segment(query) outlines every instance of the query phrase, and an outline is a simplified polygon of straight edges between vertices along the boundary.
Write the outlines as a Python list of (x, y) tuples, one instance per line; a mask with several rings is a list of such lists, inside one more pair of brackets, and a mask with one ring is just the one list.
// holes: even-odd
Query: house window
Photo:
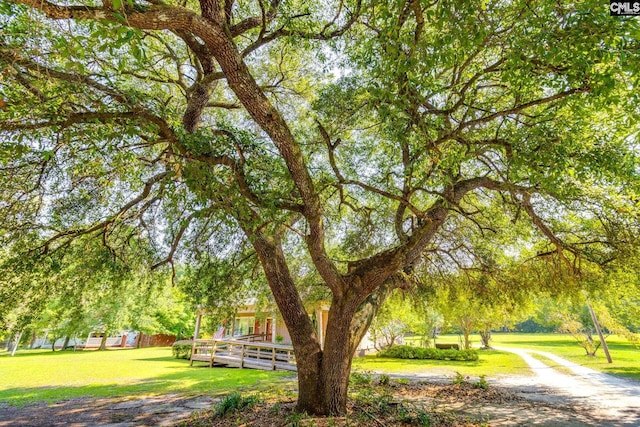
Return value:
[(241, 317), (235, 319), (235, 327), (233, 335), (236, 336), (247, 335), (254, 333), (255, 317)]

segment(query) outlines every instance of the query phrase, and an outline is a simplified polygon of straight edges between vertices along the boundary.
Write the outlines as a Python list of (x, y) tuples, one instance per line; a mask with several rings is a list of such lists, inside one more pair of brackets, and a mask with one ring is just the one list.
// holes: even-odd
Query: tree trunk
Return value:
[(252, 242), (267, 278), (271, 290), (292, 340), (295, 352), (298, 374), (298, 393), (297, 411), (315, 415), (341, 415), (346, 413), (347, 393), (352, 357), (359, 343), (366, 333), (377, 310), (391, 290), (392, 286), (381, 286), (377, 292), (364, 296), (354, 287), (345, 286), (345, 291), (333, 297), (327, 321), (324, 349), (321, 348), (316, 332), (300, 298), (287, 266), (280, 242), (269, 241), (257, 235), (252, 235)]
[(318, 358), (309, 357), (299, 360), (296, 352), (298, 372), (298, 380), (299, 390), (296, 411), (316, 415), (341, 415), (346, 412), (347, 392), (351, 367), (352, 354), (349, 339), (350, 334), (348, 326), (341, 328), (334, 322), (329, 322), (327, 329), (327, 339), (325, 343), (325, 349), (319, 354), (322, 363), (318, 363)]
[(98, 350), (106, 350), (106, 345), (108, 334), (108, 333), (109, 332), (105, 331), (101, 339), (101, 342), (99, 347)]
[(13, 356), (14, 356), (16, 352), (22, 338), (23, 332), (24, 331), (20, 331), (15, 340), (16, 341), (12, 343), (12, 346), (10, 350), (10, 355)]
[[(353, 356), (358, 346), (368, 331), (372, 321), (382, 304), (393, 288), (393, 283), (385, 283), (375, 292), (364, 298), (356, 292), (348, 292), (338, 297), (334, 296), (328, 318), (322, 361), (315, 383), (307, 389), (300, 388), (300, 393), (297, 411), (325, 415), (338, 416), (346, 413), (347, 395)], [(304, 402), (314, 402), (309, 406), (305, 406)], [(298, 373), (305, 369), (298, 366)]]
[(321, 366), (323, 354), (313, 326), (300, 297), (287, 265), (280, 242), (268, 241), (261, 236), (248, 233), (253, 239), (253, 244), (266, 276), (270, 289), (279, 308), (293, 344), (298, 370), (298, 385), (299, 393), (297, 409), (301, 412), (306, 412), (310, 414), (324, 414), (324, 407), (320, 399), (322, 386), (322, 379)]
[(483, 348), (487, 349), (491, 348), (490, 344), (491, 336), (491, 332), (490, 328), (485, 328), (481, 330), (480, 331), (479, 333), (480, 335)]
[(354, 344), (355, 337), (352, 336), (352, 323), (357, 307), (334, 298), (329, 312), (322, 365), (321, 393), (319, 397), (322, 402), (323, 409), (322, 414), (339, 415), (346, 413), (347, 392), (353, 354), (359, 342)]
[(467, 350), (471, 348), (470, 336), (472, 328), (472, 323), (470, 319), (465, 317), (466, 318), (461, 319), (460, 324), (461, 330), (463, 334), (464, 341), (463, 345), (465, 350)]
[(61, 337), (59, 337), (56, 335), (55, 334), (52, 338), (52, 350), (53, 352), (57, 351), (55, 349), (55, 345), (56, 341)]

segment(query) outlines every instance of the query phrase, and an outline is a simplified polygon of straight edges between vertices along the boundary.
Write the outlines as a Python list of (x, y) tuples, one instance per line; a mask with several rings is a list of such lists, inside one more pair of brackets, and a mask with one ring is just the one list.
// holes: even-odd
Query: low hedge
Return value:
[(465, 361), (476, 361), (479, 359), (477, 350), (466, 350), (443, 349), (416, 347), (403, 345), (401, 346), (393, 346), (379, 353), (379, 357), (384, 357), (404, 359), (421, 359), (442, 360)]
[(175, 342), (172, 346), (172, 352), (174, 357), (178, 359), (185, 359), (190, 360), (193, 342), (192, 340), (180, 340)]

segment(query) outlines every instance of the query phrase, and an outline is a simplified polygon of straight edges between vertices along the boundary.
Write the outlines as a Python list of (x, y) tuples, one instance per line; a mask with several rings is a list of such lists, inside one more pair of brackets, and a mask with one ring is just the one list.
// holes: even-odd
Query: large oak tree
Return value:
[[(582, 258), (606, 263), (616, 245), (634, 232), (635, 222), (621, 217), (635, 212), (637, 199), (638, 20), (610, 16), (600, 1), (300, 0), (13, 0), (1, 3), (0, 160), (2, 238), (7, 248), (44, 263), (68, 249), (78, 237), (99, 239), (116, 260), (142, 240), (154, 255), (153, 269), (171, 265), (176, 260), (213, 265), (251, 247), (290, 332), (297, 359), (299, 388), (298, 409), (317, 414), (343, 414), (352, 356), (380, 303), (393, 287), (406, 286), (413, 269), (465, 265), (474, 252), (464, 238), (465, 227), (475, 227), (489, 239), (496, 215), (533, 225), (525, 242), (547, 241), (541, 252), (577, 269)], [(324, 346), (320, 344), (296, 286), (301, 277), (311, 275), (326, 288), (331, 304)], [(38, 294), (14, 279), (4, 283), (7, 301), (19, 294), (24, 305)]]

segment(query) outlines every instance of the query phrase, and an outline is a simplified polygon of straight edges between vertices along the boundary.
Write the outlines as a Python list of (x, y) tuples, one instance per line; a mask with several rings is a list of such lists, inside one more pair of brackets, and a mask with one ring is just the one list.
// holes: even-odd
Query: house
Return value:
[[(222, 327), (216, 332), (214, 339), (243, 337), (244, 339), (282, 344), (291, 344), (291, 338), (284, 322), (275, 308), (259, 309), (255, 300), (249, 300), (246, 305), (237, 307), (235, 314), (226, 327)], [(308, 313), (316, 329), (316, 333), (323, 348), (330, 305), (325, 302), (319, 302), (309, 309)], [(373, 344), (367, 334), (360, 344), (356, 353), (358, 357), (375, 351)], [(207, 314), (206, 310), (200, 308), (197, 313), (196, 324), (194, 335), (194, 340), (199, 338), (202, 319)]]
[[(72, 337), (63, 337), (57, 338), (54, 343), (49, 339), (50, 329), (45, 329), (40, 337), (36, 337), (30, 344), (30, 348), (51, 348), (62, 349), (63, 346), (77, 348), (99, 348), (104, 335), (103, 332), (94, 331), (90, 332), (86, 338), (80, 338), (76, 336)], [(118, 347), (122, 348), (135, 346), (138, 336), (138, 332), (127, 331), (123, 331), (112, 336), (108, 336), (106, 340), (106, 347)]]
[(29, 348), (34, 349), (42, 348), (43, 349), (47, 348), (51, 349), (53, 347), (56, 349), (62, 349), (66, 342), (66, 346), (74, 346), (83, 344), (84, 340), (80, 338), (74, 337), (69, 337), (68, 341), (66, 337), (55, 337), (55, 342), (52, 342), (49, 337), (51, 330), (46, 328), (40, 335), (35, 334), (29, 345)]

